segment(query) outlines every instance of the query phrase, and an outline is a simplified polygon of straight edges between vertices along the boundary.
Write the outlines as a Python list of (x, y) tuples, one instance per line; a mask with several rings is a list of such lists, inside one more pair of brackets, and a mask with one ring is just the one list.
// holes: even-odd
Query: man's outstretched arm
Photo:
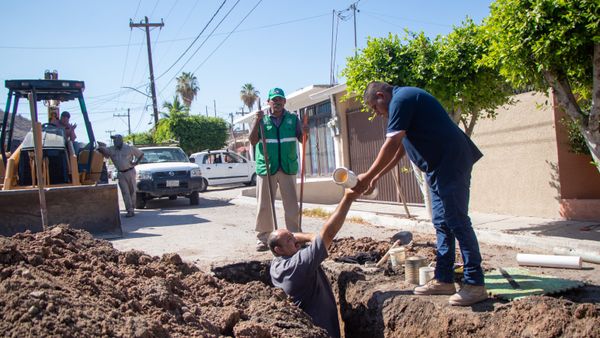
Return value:
[(336, 235), (341, 228), (344, 222), (348, 212), (352, 203), (360, 194), (356, 193), (351, 190), (346, 190), (344, 196), (338, 206), (334, 212), (329, 218), (321, 230), (320, 235), (326, 248), (328, 249)]

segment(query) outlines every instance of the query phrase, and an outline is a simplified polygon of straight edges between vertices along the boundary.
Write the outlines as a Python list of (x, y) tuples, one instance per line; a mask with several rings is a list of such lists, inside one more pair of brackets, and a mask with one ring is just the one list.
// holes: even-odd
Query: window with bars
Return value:
[(306, 158), (307, 162), (306, 173), (307, 176), (328, 176), (332, 174), (335, 168), (335, 163), (334, 140), (331, 130), (327, 124), (331, 118), (331, 102), (329, 100), (307, 107), (300, 109), (300, 120), (303, 121), (304, 114), (308, 114), (308, 123), (310, 128), (308, 142), (306, 152)]

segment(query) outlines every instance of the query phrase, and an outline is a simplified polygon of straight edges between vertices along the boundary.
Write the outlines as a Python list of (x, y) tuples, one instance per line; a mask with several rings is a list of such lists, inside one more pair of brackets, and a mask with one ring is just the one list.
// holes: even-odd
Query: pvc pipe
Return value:
[[(358, 181), (357, 175), (352, 171), (344, 167), (339, 167), (334, 170), (332, 177), (335, 183), (344, 187), (352, 189), (357, 185)], [(378, 194), (378, 189), (376, 186), (371, 193), (367, 195), (363, 194), (362, 197), (368, 199), (374, 199)]]
[(583, 261), (589, 262), (597, 264), (600, 264), (600, 254), (598, 253), (583, 251), (576, 249), (567, 248), (561, 247), (556, 247), (553, 249), (553, 253), (556, 254), (571, 256), (580, 256)]
[(582, 261), (581, 257), (577, 256), (568, 256), (548, 255), (526, 254), (517, 254), (516, 260), (519, 265), (526, 266), (553, 267), (558, 268), (562, 268), (581, 269), (582, 265)]

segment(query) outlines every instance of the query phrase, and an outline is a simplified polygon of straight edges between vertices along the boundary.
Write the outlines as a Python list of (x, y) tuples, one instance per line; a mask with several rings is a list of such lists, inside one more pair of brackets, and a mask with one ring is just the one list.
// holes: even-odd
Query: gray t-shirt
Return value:
[(131, 164), (134, 158), (139, 158), (143, 153), (142, 151), (135, 147), (125, 144), (123, 144), (122, 148), (118, 149), (113, 146), (106, 148), (107, 153), (113, 162), (117, 170), (121, 171), (121, 172), (132, 168)]
[(307, 247), (300, 250), (291, 257), (282, 256), (273, 258), (270, 269), (271, 279), (275, 287), (282, 288), (288, 296), (292, 298), (293, 302), (308, 314), (315, 324), (325, 329), (333, 337), (340, 337), (337, 306), (330, 284), (320, 264), (329, 255), (320, 235)]

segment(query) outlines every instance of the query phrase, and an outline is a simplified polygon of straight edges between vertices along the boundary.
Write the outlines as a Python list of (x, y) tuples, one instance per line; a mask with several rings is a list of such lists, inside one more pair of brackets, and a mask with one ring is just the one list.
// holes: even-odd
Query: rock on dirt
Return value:
[(0, 332), (6, 337), (43, 336), (68, 336), (165, 337), (173, 336), (188, 337), (214, 337), (219, 336), (256, 337), (327, 337), (325, 331), (313, 325), (309, 317), (289, 301), (285, 294), (258, 281), (252, 281), (242, 285), (220, 280), (184, 262), (175, 254), (168, 254), (161, 257), (152, 257), (138, 251), (119, 252), (107, 241), (94, 239), (86, 232), (59, 226), (45, 232), (18, 234), (10, 238), (0, 237)]

